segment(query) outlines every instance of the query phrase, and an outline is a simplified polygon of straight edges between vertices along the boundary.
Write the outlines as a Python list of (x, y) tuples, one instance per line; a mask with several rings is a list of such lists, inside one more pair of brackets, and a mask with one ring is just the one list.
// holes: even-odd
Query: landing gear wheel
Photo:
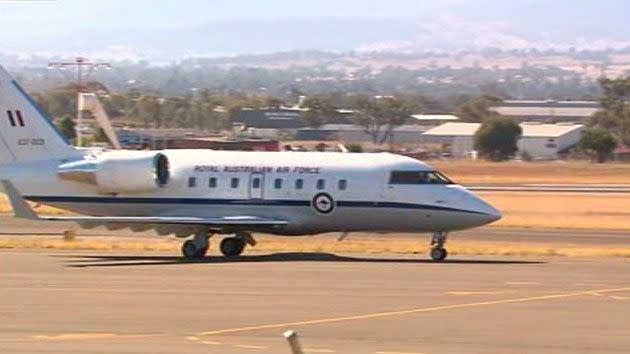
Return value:
[(183, 257), (188, 260), (200, 259), (203, 258), (207, 251), (208, 247), (198, 247), (193, 240), (186, 240), (183, 244), (181, 249)]
[(435, 261), (442, 261), (447, 257), (448, 253), (446, 249), (444, 248), (432, 248), (430, 252), (430, 254), (431, 258)]
[(430, 257), (435, 261), (443, 261), (448, 255), (447, 251), (444, 247), (447, 239), (447, 232), (434, 232), (431, 240)]
[(227, 237), (222, 240), (220, 244), (220, 250), (223, 255), (227, 257), (234, 257), (240, 255), (243, 251), (246, 245), (246, 241), (244, 239), (237, 237)]

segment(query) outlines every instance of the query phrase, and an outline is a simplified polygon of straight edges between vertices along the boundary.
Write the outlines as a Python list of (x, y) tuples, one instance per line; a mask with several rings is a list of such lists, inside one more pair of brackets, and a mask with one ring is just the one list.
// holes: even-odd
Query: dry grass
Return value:
[[(310, 252), (379, 254), (383, 253), (398, 254), (425, 254), (429, 251), (426, 242), (412, 239), (352, 239), (339, 242), (327, 237), (291, 238), (284, 238), (263, 236), (258, 238), (259, 244), (251, 250), (271, 252)], [(597, 247), (555, 244), (478, 242), (457, 242), (448, 246), (449, 253), (455, 255), (548, 256), (578, 256), (601, 257), (630, 257), (630, 247)], [(0, 238), (0, 248), (32, 248), (78, 250), (120, 250), (143, 251), (166, 251), (178, 253), (182, 241), (172, 239), (154, 240), (117, 240), (109, 238), (80, 238), (74, 241), (65, 241), (61, 239), (45, 238), (11, 238)], [(217, 253), (217, 242), (212, 242), (210, 253)]]
[(443, 172), (458, 183), (467, 184), (494, 183), (509, 183), (513, 184), (524, 183), (551, 183), (568, 184), (572, 183), (597, 184), (630, 184), (630, 164), (611, 163), (603, 164), (595, 164), (587, 162), (545, 162), (535, 163), (503, 162), (499, 163), (483, 161), (461, 160), (453, 161), (429, 161), (429, 163)]
[(502, 211), (504, 218), (492, 225), (515, 227), (567, 228), (584, 229), (613, 229), (630, 230), (630, 194), (617, 194), (561, 193), (509, 192), (487, 192), (478, 194), (487, 201)]
[[(36, 213), (47, 215), (70, 215), (71, 213), (67, 211), (37, 203), (27, 202), (32, 206)], [(5, 194), (0, 193), (0, 215), (13, 215), (13, 210)]]

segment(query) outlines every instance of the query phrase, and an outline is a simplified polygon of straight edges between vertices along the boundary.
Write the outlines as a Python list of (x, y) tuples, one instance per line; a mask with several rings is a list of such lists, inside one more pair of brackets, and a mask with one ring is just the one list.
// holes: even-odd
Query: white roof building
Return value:
[(533, 120), (541, 122), (565, 122), (569, 121), (578, 122), (583, 122), (600, 109), (600, 104), (596, 101), (567, 101), (545, 100), (505, 100), (500, 104), (490, 109), (504, 116), (508, 116), (520, 122)]
[(415, 114), (410, 116), (422, 124), (441, 123), (451, 121), (456, 121), (460, 119), (457, 116), (449, 114)]
[[(569, 123), (547, 124), (532, 122), (524, 122), (520, 124), (522, 131), (522, 135), (518, 143), (519, 152), (522, 153), (526, 152), (535, 159), (553, 159), (558, 158), (558, 154), (563, 152), (570, 148), (574, 147), (578, 142), (585, 125)], [(425, 143), (439, 143), (444, 145), (450, 149), (450, 152), (453, 157), (468, 157), (474, 155), (474, 135), (481, 125), (480, 123), (455, 123), (449, 122), (428, 130), (423, 135)]]

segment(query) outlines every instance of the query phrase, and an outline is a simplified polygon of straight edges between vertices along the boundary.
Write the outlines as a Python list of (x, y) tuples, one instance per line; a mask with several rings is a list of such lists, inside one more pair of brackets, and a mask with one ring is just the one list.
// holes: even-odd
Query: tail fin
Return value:
[(33, 100), (8, 73), (4, 68), (0, 65), (0, 164), (6, 163), (69, 158), (81, 155), (54, 126), (51, 119), (37, 105)]

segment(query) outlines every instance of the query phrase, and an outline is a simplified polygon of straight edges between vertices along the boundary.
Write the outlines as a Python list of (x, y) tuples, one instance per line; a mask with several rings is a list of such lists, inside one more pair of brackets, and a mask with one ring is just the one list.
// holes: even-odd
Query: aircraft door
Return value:
[(250, 176), (248, 190), (250, 200), (251, 199), (263, 199), (264, 179), (264, 174), (259, 172), (253, 172)]

